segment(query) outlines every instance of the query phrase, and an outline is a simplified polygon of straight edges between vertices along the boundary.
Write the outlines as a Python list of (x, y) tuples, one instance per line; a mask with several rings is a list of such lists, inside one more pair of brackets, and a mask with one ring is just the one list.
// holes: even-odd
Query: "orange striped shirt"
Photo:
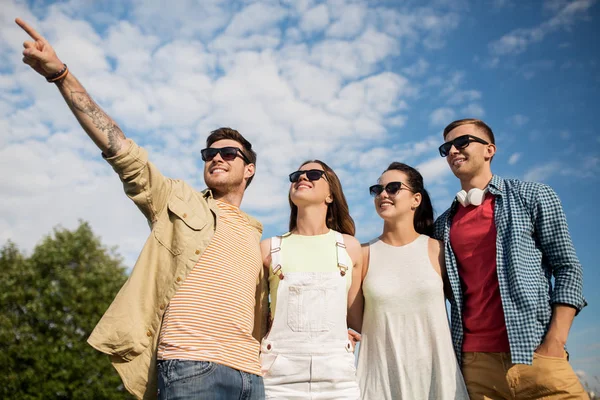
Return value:
[(214, 362), (257, 375), (261, 375), (259, 356), (260, 345), (252, 335), (253, 328), (256, 284), (262, 266), (258, 234), (238, 208), (224, 202), (216, 201), (220, 211), (213, 238), (195, 266), (172, 299), (164, 316), (158, 351), (158, 359), (178, 359)]

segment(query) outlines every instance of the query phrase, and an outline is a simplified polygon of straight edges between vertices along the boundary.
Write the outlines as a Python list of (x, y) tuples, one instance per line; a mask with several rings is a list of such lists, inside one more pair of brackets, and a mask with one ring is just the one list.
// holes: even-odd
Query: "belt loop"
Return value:
[(347, 352), (349, 353), (353, 353), (353, 349), (352, 345), (350, 341), (347, 341), (345, 347)]

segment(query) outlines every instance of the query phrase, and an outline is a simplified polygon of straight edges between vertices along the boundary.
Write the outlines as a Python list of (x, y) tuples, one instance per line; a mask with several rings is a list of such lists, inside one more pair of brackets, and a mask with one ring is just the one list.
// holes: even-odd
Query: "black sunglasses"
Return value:
[(299, 170), (289, 174), (289, 180), (293, 183), (298, 181), (303, 174), (305, 174), (308, 180), (311, 181), (316, 181), (320, 179), (324, 176), (325, 172), (326, 171), (316, 169), (313, 169), (309, 170)]
[(466, 148), (471, 142), (476, 142), (487, 145), (490, 143), (476, 136), (470, 135), (462, 135), (450, 141), (446, 142), (439, 147), (439, 152), (442, 157), (448, 157), (451, 147), (454, 146), (457, 150)]
[(375, 197), (380, 195), (384, 190), (388, 193), (388, 195), (396, 195), (403, 185), (408, 191), (414, 191), (402, 182), (396, 181), (398, 182), (390, 182), (386, 185), (377, 184), (370, 186), (369, 191), (371, 196)]
[(201, 150), (201, 155), (203, 162), (212, 161), (217, 154), (220, 154), (221, 158), (225, 161), (233, 161), (239, 154), (241, 157), (247, 164), (252, 164), (252, 163), (240, 148), (229, 146), (228, 147), (216, 148), (206, 148)]

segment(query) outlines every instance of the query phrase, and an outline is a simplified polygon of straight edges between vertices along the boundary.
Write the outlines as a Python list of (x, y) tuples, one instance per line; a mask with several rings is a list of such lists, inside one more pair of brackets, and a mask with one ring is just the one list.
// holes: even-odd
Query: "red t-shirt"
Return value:
[(450, 234), (450, 242), (458, 263), (458, 272), (460, 277), (464, 301), (462, 314), (464, 333), (462, 351), (467, 352), (506, 352), (510, 351), (498, 281), (496, 259), (496, 240), (497, 234), (494, 219), (494, 196), (488, 193), (480, 206), (471, 206), (464, 207), (460, 204), (453, 219)]

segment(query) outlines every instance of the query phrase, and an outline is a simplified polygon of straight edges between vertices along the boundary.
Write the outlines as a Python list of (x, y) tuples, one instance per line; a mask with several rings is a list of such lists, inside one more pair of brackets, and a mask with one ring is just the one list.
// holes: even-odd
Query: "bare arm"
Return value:
[[(69, 72), (62, 78), (55, 82), (67, 104), (84, 130), (105, 155), (109, 157), (116, 155), (125, 148), (125, 136), (116, 123), (96, 104), (73, 74)], [(15, 22), (34, 40), (24, 42), (23, 61), (42, 76), (49, 77), (61, 71), (64, 65), (46, 39), (21, 19), (17, 18)]]
[(363, 311), (364, 301), (362, 291), (363, 259), (360, 243), (353, 237), (349, 235), (344, 235), (344, 239), (348, 253), (353, 261), (352, 280), (350, 288), (348, 292), (348, 312), (347, 317), (348, 323), (348, 327), (360, 333), (362, 328)]
[(537, 353), (548, 356), (555, 357), (564, 357), (564, 348), (568, 339), (568, 335), (576, 313), (576, 310), (573, 306), (561, 304), (554, 304), (552, 317), (549, 329), (541, 345), (536, 350)]
[(445, 259), (443, 242), (432, 238), (429, 238), (428, 248), (430, 260), (435, 271), (441, 276), (443, 283), (443, 288), (446, 299), (452, 299), (453, 297), (452, 291), (447, 274), (445, 264)]
[[(262, 327), (262, 331), (260, 340), (265, 337), (270, 329), (273, 317), (270, 312), (269, 290), (269, 282), (268, 282), (271, 260), (271, 255), (270, 251), (271, 245), (271, 238), (260, 241), (261, 255), (263, 267), (262, 276), (262, 290), (266, 291), (265, 299), (263, 299), (262, 309), (263, 308), (261, 315), (255, 317), (255, 323), (261, 322), (260, 323)], [(261, 318), (258, 322), (256, 317)]]

